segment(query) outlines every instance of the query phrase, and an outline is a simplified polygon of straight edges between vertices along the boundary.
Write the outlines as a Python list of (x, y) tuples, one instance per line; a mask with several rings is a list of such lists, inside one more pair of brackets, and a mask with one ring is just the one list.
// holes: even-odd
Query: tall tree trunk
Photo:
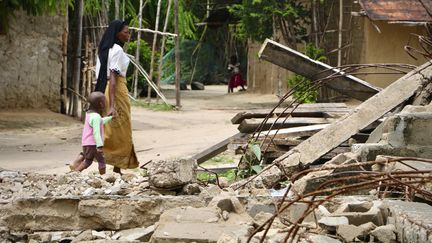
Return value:
[[(138, 31), (137, 36), (137, 42), (135, 56), (137, 63), (139, 63), (140, 55), (139, 57), (140, 45), (141, 35), (141, 31)], [(139, 69), (135, 68), (134, 75), (133, 95), (136, 99), (137, 98), (137, 94), (138, 78), (138, 70)], [(142, 26), (142, 10), (143, 0), (140, 0), (139, 7), (139, 14), (138, 18), (139, 22), (138, 25), (141, 30)]]
[[(77, 10), (78, 8), (77, 17), (77, 30), (76, 34), (77, 34), (76, 42), (77, 44), (75, 54), (74, 72), (73, 81), (73, 89), (77, 94), (80, 90), (79, 86), (80, 86), (81, 63), (81, 52), (82, 40), (82, 36), (83, 8), (83, 1), (85, 0), (77, 0)], [(77, 117), (78, 115), (78, 101), (79, 97), (76, 93), (72, 96), (73, 98), (73, 103), (72, 116)]]
[(175, 4), (175, 32), (176, 36), (175, 45), (175, 76), (176, 96), (176, 107), (179, 109), (181, 107), (180, 100), (180, 46), (179, 25), (179, 0), (174, 0)]
[(121, 0), (114, 0), (115, 8), (115, 19), (119, 19), (119, 9), (120, 3), (119, 1)]
[[(154, 58), (156, 50), (157, 37), (157, 33), (154, 33), (153, 38), (152, 50), (151, 57), (150, 70), (149, 75), (152, 82), (153, 80), (153, 76), (154, 62)], [(155, 31), (158, 31), (161, 4), (162, 0), (158, 0), (156, 17), (155, 26)], [(151, 99), (151, 90), (152, 90), (151, 86), (148, 86), (148, 99), (149, 103)]]
[[(162, 75), (162, 70), (164, 51), (165, 47), (166, 37), (164, 34), (162, 37), (162, 41), (161, 45), (159, 61), (158, 69), (157, 86), (160, 90), (160, 82)], [(171, 8), (172, 2), (172, 0), (168, 0), (168, 4), (166, 14), (163, 30), (163, 32), (166, 32), (168, 26)], [(158, 103), (159, 96), (157, 96), (157, 101)]]

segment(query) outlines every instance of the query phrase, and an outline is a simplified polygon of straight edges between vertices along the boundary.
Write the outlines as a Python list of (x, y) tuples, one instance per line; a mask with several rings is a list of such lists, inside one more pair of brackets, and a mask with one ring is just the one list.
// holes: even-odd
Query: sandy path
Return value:
[[(207, 86), (205, 91), (182, 91), (182, 107), (181, 111), (163, 112), (157, 112), (138, 107), (132, 107), (132, 115), (133, 137), (139, 159), (141, 163), (151, 160), (155, 161), (169, 158), (190, 156), (236, 133), (236, 127), (230, 123), (230, 119), (238, 112), (242, 110), (272, 107), (277, 101), (277, 97), (273, 95), (263, 95), (240, 92), (228, 95), (226, 93), (226, 86)], [(0, 111), (0, 167), (7, 169), (25, 171), (36, 171), (42, 173), (59, 173), (68, 171), (67, 163), (75, 158), (80, 149), (80, 135), (82, 127), (80, 122), (69, 117), (48, 111), (23, 110), (25, 111)], [(174, 103), (174, 91), (172, 86), (164, 86), (164, 93), (170, 101)], [(88, 171), (92, 172), (97, 170), (97, 166), (93, 165)]]

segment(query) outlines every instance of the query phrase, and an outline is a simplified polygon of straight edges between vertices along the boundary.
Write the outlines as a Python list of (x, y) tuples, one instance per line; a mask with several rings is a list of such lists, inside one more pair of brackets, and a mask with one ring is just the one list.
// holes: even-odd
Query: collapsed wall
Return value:
[(58, 111), (59, 107), (62, 60), (62, 36), (67, 25), (67, 18), (59, 15), (53, 16), (28, 16), (24, 11), (17, 11), (9, 20), (9, 27), (8, 32), (0, 35), (0, 109), (17, 108), (48, 108), (54, 111)]

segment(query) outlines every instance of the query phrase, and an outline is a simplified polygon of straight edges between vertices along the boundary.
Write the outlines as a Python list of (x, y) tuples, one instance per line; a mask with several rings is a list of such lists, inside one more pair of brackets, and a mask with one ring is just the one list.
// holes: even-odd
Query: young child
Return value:
[(113, 116), (102, 117), (105, 112), (105, 106), (106, 102), (104, 94), (100, 92), (92, 92), (88, 98), (89, 108), (86, 114), (84, 126), (82, 134), (82, 142), (83, 152), (81, 152), (76, 160), (69, 166), (72, 171), (82, 171), (87, 168), (91, 165), (95, 158), (98, 162), (98, 166), (100, 175), (105, 174), (106, 170), (106, 166), (105, 161), (103, 154), (104, 130), (104, 124), (111, 120)]
[(230, 59), (230, 63), (228, 66), (228, 71), (229, 69), (232, 73), (231, 79), (230, 80), (228, 84), (228, 93), (232, 93), (234, 88), (238, 86), (240, 86), (243, 88), (240, 90), (244, 91), (245, 90), (244, 85), (246, 84), (245, 80), (243, 80), (241, 75), (240, 72), (240, 64), (237, 60), (237, 58), (234, 54)]

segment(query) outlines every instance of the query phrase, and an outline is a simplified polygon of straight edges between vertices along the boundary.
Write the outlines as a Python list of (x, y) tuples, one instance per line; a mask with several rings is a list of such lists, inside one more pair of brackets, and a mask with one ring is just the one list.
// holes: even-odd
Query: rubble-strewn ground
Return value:
[[(182, 107), (181, 111), (161, 112), (152, 111), (139, 107), (132, 108), (133, 137), (138, 158), (141, 163), (175, 157), (183, 157), (197, 153), (237, 133), (236, 127), (231, 125), (230, 120), (240, 109), (255, 109), (272, 107), (279, 99), (274, 95), (249, 94), (244, 92), (238, 92), (228, 95), (226, 86), (206, 86), (205, 91), (181, 91), (181, 97)], [(75, 158), (80, 149), (80, 138), (82, 126), (79, 122), (71, 118), (47, 111), (27, 111), (0, 111), (0, 167), (12, 170), (29, 171), (44, 173), (64, 173), (68, 171), (66, 164)], [(175, 94), (172, 86), (165, 86), (164, 92), (172, 104), (175, 104)], [(93, 166), (88, 171), (97, 171), (97, 166)]]

